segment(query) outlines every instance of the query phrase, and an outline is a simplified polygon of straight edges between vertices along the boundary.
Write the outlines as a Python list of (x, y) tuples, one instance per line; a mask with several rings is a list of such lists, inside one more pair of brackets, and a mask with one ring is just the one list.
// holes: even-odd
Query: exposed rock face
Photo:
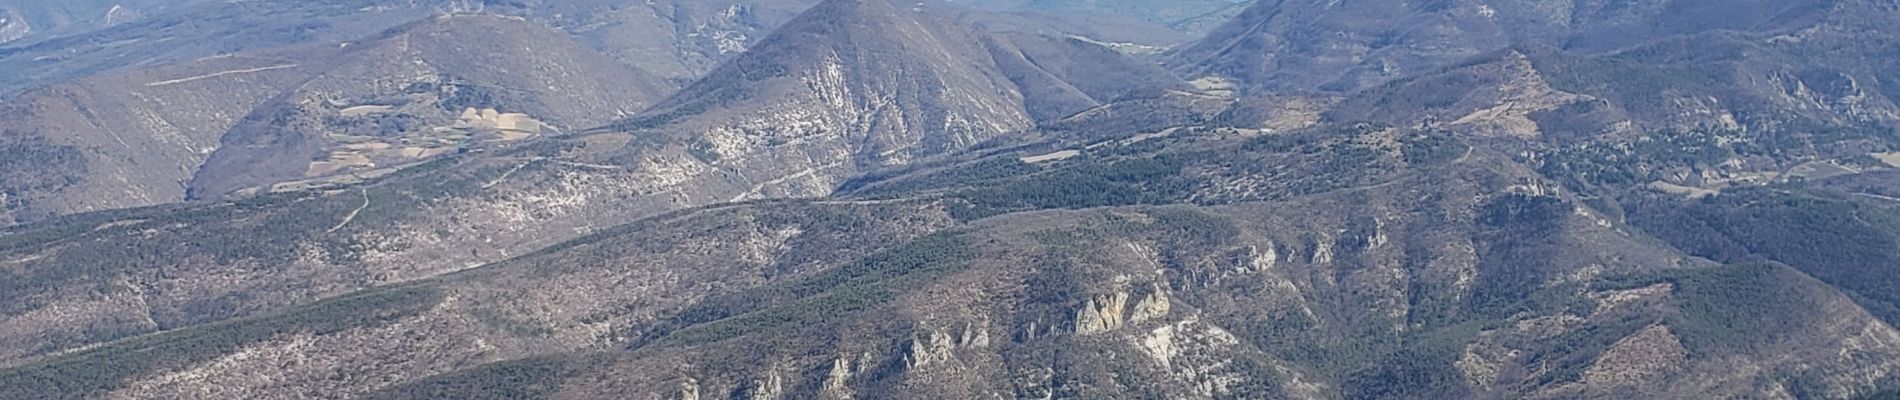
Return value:
[(1170, 312), (1171, 303), (1166, 291), (1161, 285), (1156, 285), (1148, 295), (1137, 302), (1128, 319), (1130, 324), (1139, 324), (1164, 317)]
[[(966, 362), (957, 355), (966, 352), (980, 352), (989, 348), (991, 343), (987, 324), (969, 323), (964, 326), (960, 333), (936, 329), (919, 329), (908, 342), (902, 358), (906, 373), (922, 376), (928, 376), (945, 369), (954, 370), (963, 369)], [(841, 385), (852, 376), (849, 369), (839, 370), (834, 368), (834, 376), (843, 376), (837, 380)], [(850, 388), (841, 386), (838, 390), (831, 390), (839, 396), (848, 396), (851, 392)], [(933, 370), (932, 366), (950, 364)], [(840, 366), (850, 366), (847, 364), (835, 364), (834, 367)], [(836, 375), (837, 371), (843, 371), (844, 375)]]
[(698, 400), (701, 398), (700, 393), (701, 390), (696, 379), (690, 379), (681, 383), (677, 395), (671, 398), (681, 400)]
[(0, 8), (0, 44), (4, 44), (22, 39), (33, 32), (31, 24), (15, 10), (8, 8)]
[(1235, 346), (1241, 345), (1240, 340), (1221, 328), (1193, 319), (1187, 319), (1176, 323), (1159, 327), (1136, 339), (1140, 349), (1154, 361), (1174, 379), (1189, 383), (1192, 390), (1190, 396), (1197, 398), (1219, 398), (1235, 395), (1233, 389), (1251, 378), (1237, 369), (1234, 360), (1228, 359), (1236, 351)]
[(785, 383), (780, 373), (775, 369), (770, 371), (764, 379), (754, 381), (751, 388), (747, 393), (747, 400), (776, 400), (782, 398), (785, 388)]
[(927, 330), (912, 338), (904, 360), (907, 370), (914, 370), (949, 361), (955, 358), (954, 352), (958, 345), (949, 334), (933, 330)]
[(1128, 298), (1128, 294), (1123, 291), (1107, 295), (1091, 296), (1075, 313), (1075, 333), (1085, 335), (1107, 332), (1121, 328), (1125, 319), (1125, 315)]
[(988, 324), (969, 323), (965, 325), (963, 332), (959, 337), (959, 346), (970, 348), (986, 348), (990, 346), (990, 337)]
[(826, 376), (819, 393), (820, 397), (829, 400), (849, 400), (855, 398), (855, 392), (850, 387), (850, 381), (855, 374), (852, 361), (843, 357), (834, 360), (832, 366)]

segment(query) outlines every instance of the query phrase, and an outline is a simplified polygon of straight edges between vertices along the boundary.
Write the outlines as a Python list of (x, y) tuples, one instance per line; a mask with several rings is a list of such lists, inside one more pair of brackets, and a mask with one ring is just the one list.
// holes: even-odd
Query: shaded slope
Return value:
[[(1141, 22), (1171, 31), (1185, 40), (1200, 36), (1225, 21), (1245, 7), (1244, 0), (1175, 0), (1171, 1), (1139, 0), (943, 0), (948, 3), (975, 8), (1049, 18), (1071, 17), (1083, 20), (1110, 21), (1124, 20)], [(1143, 44), (1163, 45), (1176, 43), (1168, 40), (1155, 41), (1152, 37), (1146, 40), (1095, 36), (1103, 40), (1127, 40)], [(1118, 22), (1126, 27), (1128, 22)], [(1111, 36), (1116, 33), (1102, 32)]]
[(117, 26), (27, 43), (15, 43), (0, 51), (0, 68), (15, 72), (0, 79), (0, 94), (10, 95), (28, 88), (108, 73), (124, 72), (144, 67), (179, 63), (205, 57), (271, 49), (290, 45), (351, 40), (423, 18), (453, 0), (439, 0), (392, 3), (375, 0), (359, 0), (316, 2), (271, 0), (239, 2), (194, 2), (168, 6), (162, 11)]
[(1546, 45), (1590, 54), (1615, 50), (1670, 37), (1720, 31), (1736, 31), (1767, 36), (1786, 34), (1828, 36), (1889, 26), (1894, 11), (1867, 0), (1789, 1), (1646, 0), (1629, 2), (1450, 1), (1419, 3), (1399, 1), (1340, 2), (1260, 1), (1200, 41), (1173, 52), (1171, 66), (1188, 76), (1222, 76), (1238, 80), (1254, 91), (1318, 90), (1348, 92), (1431, 70), (1470, 57), (1514, 45)]
[[(21, 143), (44, 143), (14, 150), (22, 160), (79, 152), (85, 167), (48, 168), (7, 184), (4, 218), (10, 223), (78, 212), (167, 203), (186, 198), (181, 190), (197, 192), (197, 198), (215, 198), (232, 192), (269, 190), (269, 185), (324, 186), (387, 172), (385, 167), (415, 161), (416, 153), (439, 154), (449, 143), (428, 138), (419, 146), (340, 150), (337, 146), (381, 146), (378, 141), (458, 124), (467, 108), (496, 107), (499, 114), (519, 113), (564, 131), (593, 126), (641, 110), (644, 100), (708, 72), (714, 65), (758, 44), (759, 37), (814, 1), (667, 2), (620, 8), (609, 2), (526, 2), (480, 7), (488, 12), (525, 15), (529, 22), (511, 21), (483, 29), (465, 21), (492, 17), (456, 17), (435, 25), (420, 23), (391, 32), (434, 29), (412, 44), (399, 32), (364, 38), (348, 37), (430, 13), (463, 8), (416, 2), (414, 7), (360, 10), (380, 17), (372, 18), (324, 5), (261, 3), (207, 4), (157, 16), (150, 22), (91, 33), (85, 39), (43, 43), (8, 54), (29, 58), (42, 53), (70, 53), (69, 63), (98, 63), (97, 70), (61, 68), (73, 76), (32, 80), (35, 85), (92, 77), (34, 90), (9, 100), (3, 111), (20, 122), (5, 129)], [(184, 56), (156, 56), (136, 63), (95, 54), (147, 40), (188, 41), (184, 26), (156, 23), (194, 16), (236, 14), (199, 25), (231, 32), (283, 28), (284, 21), (255, 21), (252, 13), (311, 19), (343, 18), (369, 26), (312, 22), (326, 29), (286, 39), (262, 33), (231, 33), (261, 41), (217, 51), (234, 55), (180, 61)], [(1066, 42), (1090, 62), (1133, 67), (1153, 79), (1161, 74), (1125, 59), (1103, 59), (1100, 49)], [(641, 72), (629, 72), (548, 29), (527, 27), (545, 21)], [(238, 145), (219, 155), (218, 167), (202, 168), (226, 139)], [(573, 68), (552, 68), (532, 62), (564, 58), (575, 59)], [(145, 47), (139, 51), (203, 52), (198, 47)], [(195, 191), (179, 171), (204, 172)], [(387, 63), (404, 58), (426, 59), (428, 67)], [(507, 72), (480, 67), (487, 63), (510, 66)], [(503, 41), (483, 37), (504, 32)], [(616, 105), (599, 104), (616, 97)]]
[[(7, 372), (5, 397), (324, 397), (357, 394), (479, 363), (609, 345), (639, 334), (627, 327), (648, 325), (710, 295), (736, 293), (769, 281), (812, 276), (833, 265), (940, 228), (948, 219), (925, 204), (850, 206), (777, 204), (707, 209), (673, 214), (595, 235), (500, 266), (409, 285), (372, 290), (256, 318), (208, 325), (127, 341), (14, 371), (68, 371), (61, 376)], [(238, 352), (258, 354), (263, 364), (221, 362), (217, 360)], [(700, 266), (689, 271), (665, 266), (688, 264)], [(123, 359), (125, 350), (149, 355)], [(332, 371), (356, 370), (341, 380)], [(324, 348), (318, 353), (289, 347)], [(399, 361), (389, 357), (400, 354), (411, 358)]]
[[(641, 73), (628, 69), (576, 43), (558, 31), (520, 20), (490, 16), (458, 16), (418, 23), (360, 42), (304, 45), (110, 74), (34, 90), (8, 100), (0, 109), (12, 120), (3, 130), (13, 140), (46, 144), (40, 152), (77, 151), (79, 168), (38, 168), (33, 172), (59, 184), (8, 184), (5, 221), (16, 222), (87, 211), (143, 206), (183, 201), (193, 176), (205, 172), (205, 185), (257, 168), (257, 176), (220, 183), (210, 198), (240, 188), (356, 171), (308, 168), (311, 163), (326, 160), (342, 135), (361, 147), (454, 125), (467, 108), (501, 108), (511, 113), (526, 113), (557, 130), (596, 125), (636, 111), (671, 88)], [(389, 146), (388, 153), (404, 153), (369, 160), (375, 163), (400, 164), (418, 159), (414, 153), (440, 153), (450, 142), (425, 141), (412, 145)], [(305, 143), (304, 147), (271, 147), (274, 142)], [(375, 169), (350, 158), (346, 164)], [(247, 152), (266, 154), (261, 157), (242, 157)], [(220, 161), (216, 158), (257, 161)]]
[[(1776, 265), (1722, 266), (1690, 259), (1604, 218), (1525, 169), (1488, 154), (1386, 147), (1405, 132), (1351, 129), (1245, 140), (1211, 134), (1164, 138), (1166, 149), (1118, 147), (986, 182), (958, 182), (922, 192), (978, 190), (1011, 181), (1052, 191), (1089, 176), (1114, 182), (1145, 159), (1184, 160), (1186, 167), (1137, 182), (1195, 182), (1182, 191), (1158, 193), (1166, 204), (1201, 198), (1199, 206), (1109, 207), (1078, 211), (1037, 211), (1075, 203), (1031, 203), (1002, 217), (955, 223), (962, 195), (894, 201), (767, 202), (710, 208), (656, 218), (475, 271), (286, 311), (308, 319), (260, 318), (144, 338), (0, 373), (18, 393), (37, 394), (50, 384), (121, 395), (310, 396), (369, 393), (389, 398), (476, 397), (500, 393), (545, 398), (724, 396), (779, 398), (1053, 396), (1112, 398), (1381, 398), (1503, 396), (1570, 398), (1652, 393), (1751, 396), (1791, 390), (1843, 398), (1889, 386), (1900, 336), (1824, 285)], [(1291, 187), (1325, 175), (1356, 180), (1302, 192), (1273, 189), (1264, 201), (1218, 196), (1238, 176), (1264, 187)], [(159, 362), (96, 380), (47, 373), (111, 361), (127, 348)], [(413, 301), (363, 305), (380, 319), (338, 318), (322, 311), (357, 299), (400, 297), (421, 292)], [(255, 332), (204, 351), (182, 352), (230, 332)], [(1209, 172), (1284, 164), (1286, 171)], [(1766, 326), (1772, 334), (1735, 331), (1736, 326)], [(1349, 154), (1364, 158), (1354, 163), (1326, 164)]]
[(815, 0), (668, 0), (645, 2), (629, 2), (612, 0), (554, 1), (525, 1), (521, 6), (496, 4), (488, 10), (523, 14), (535, 19), (548, 20), (598, 49), (627, 64), (681, 86), (688, 84), (754, 46), (776, 28), (819, 1)]
[[(12, 223), (80, 212), (174, 202), (184, 199), (184, 181), (218, 146), (219, 138), (249, 112), (311, 75), (315, 68), (307, 65), (338, 53), (334, 49), (314, 48), (292, 53), (267, 53), (200, 60), (195, 62), (98, 77), (36, 89), (6, 100), (0, 111), (9, 121), (0, 131), (10, 142), (41, 143), (40, 149), (17, 149), (6, 156), (22, 161), (70, 152), (67, 164), (36, 165), (16, 171), (23, 180), (7, 180), (3, 190), (8, 198), (0, 222)], [(27, 185), (30, 178), (59, 182), (52, 185)]]
[[(953, 25), (934, 15), (900, 8), (883, 0), (827, 1), (781, 29), (759, 46), (644, 114), (608, 126), (608, 130), (655, 131), (684, 142), (695, 157), (716, 166), (767, 164), (792, 165), (811, 178), (792, 182), (762, 181), (756, 191), (799, 196), (821, 196), (856, 171), (879, 166), (894, 165), (968, 146), (1007, 132), (1030, 129), (1042, 116), (1057, 117), (1122, 97), (1158, 94), (1160, 88), (1171, 87), (1159, 71), (1101, 47), (1081, 42), (1025, 36), (991, 36)], [(1093, 80), (1078, 73), (1090, 66), (1105, 74), (1124, 74), (1138, 83), (1122, 94), (1098, 85), (1085, 92), (1071, 87)], [(1023, 47), (1045, 56), (1046, 66), (1024, 60)]]
[(1162, 98), (1171, 90), (1184, 90), (1186, 86), (1155, 65), (1128, 57), (1109, 48), (1075, 39), (1064, 39), (1038, 35), (1011, 34), (992, 37), (986, 44), (999, 69), (1024, 95), (1023, 106), (1033, 119), (1040, 122), (1058, 121), (1090, 109), (1119, 101)]
[[(1623, 124), (1625, 130), (1678, 131), (1701, 127), (1768, 132), (1789, 127), (1821, 125), (1894, 124), (1900, 116), (1869, 62), (1851, 60), (1825, 65), (1811, 65), (1786, 49), (1765, 46), (1725, 34), (1669, 41), (1612, 55), (1584, 56), (1541, 47), (1516, 48), (1472, 59), (1465, 63), (1359, 93), (1333, 111), (1335, 118), (1384, 120), (1408, 125), (1430, 119), (1452, 124), (1484, 108), (1517, 104), (1514, 114), (1551, 114), (1544, 126), (1554, 134), (1576, 138), (1587, 138), (1612, 131), (1607, 125)], [(1598, 126), (1565, 126), (1557, 119), (1592, 112), (1614, 119), (1593, 122)], [(1508, 134), (1536, 135), (1523, 129)], [(1573, 105), (1586, 102), (1599, 103), (1589, 107)]]
[[(976, 138), (996, 136), (995, 123), (1026, 124), (1019, 108), (905, 108), (973, 104), (968, 97), (943, 101), (913, 88), (936, 83), (908, 81), (924, 72), (884, 75), (864, 93), (890, 97), (831, 97), (834, 86), (807, 86), (794, 79), (768, 80), (767, 89), (751, 98), (732, 97), (718, 103), (730, 115), (682, 114), (673, 125), (631, 132), (592, 132), (528, 142), (497, 143), (397, 171), (361, 184), (272, 193), (227, 203), (176, 205), (73, 216), (7, 230), (8, 278), (7, 297), (33, 299), (8, 306), (3, 317), (19, 341), (1, 347), (0, 363), (15, 364), (68, 350), (127, 337), (247, 316), (369, 288), (413, 281), (503, 260), (603, 229), (672, 210), (750, 198), (823, 195), (851, 176), (854, 159), (896, 163), (913, 154), (884, 147), (909, 144), (917, 154), (947, 151)], [(748, 132), (719, 128), (763, 123), (752, 119), (791, 100), (838, 99), (840, 106), (812, 111), (861, 110), (852, 101), (882, 101), (891, 97), (920, 103), (879, 103), (877, 119), (826, 119), (846, 114), (809, 114), (814, 125), (785, 127), (783, 131)], [(832, 6), (869, 8), (814, 15), (810, 25), (914, 27), (889, 6), (842, 1)], [(753, 65), (797, 65), (810, 54), (767, 47), (753, 49), (764, 56), (736, 60), (730, 74)], [(899, 60), (942, 56), (923, 44), (886, 43), (877, 49), (904, 52), (879, 56)], [(936, 121), (957, 129), (902, 125), (902, 121)], [(864, 38), (903, 38), (907, 36), (865, 31)], [(812, 135), (799, 142), (773, 136), (779, 133)], [(1000, 121), (974, 121), (974, 117), (1014, 116)], [(709, 137), (728, 139), (719, 147), (707, 147)], [(858, 23), (861, 16), (886, 19)], [(784, 44), (811, 47), (817, 41)], [(950, 93), (977, 93), (953, 88)]]
[(321, 72), (254, 110), (221, 138), (219, 149), (194, 173), (188, 198), (216, 198), (240, 189), (391, 167), (425, 160), (430, 156), (485, 142), (524, 140), (598, 125), (637, 112), (674, 89), (657, 78), (626, 67), (554, 30), (519, 18), (475, 15), (439, 17), (386, 33), (360, 43), (350, 43), (351, 51), (323, 64)]
[[(1834, 185), (1820, 183), (1787, 188), (1796, 190), (1758, 189), (1731, 192), (1707, 201), (1683, 201), (1660, 195), (1638, 197), (1626, 201), (1632, 221), (1690, 253), (1716, 260), (1735, 262), (1759, 258), (1784, 263), (1851, 294), (1856, 301), (1889, 324), (1900, 323), (1900, 300), (1888, 289), (1896, 286), (1891, 273), (1900, 263), (1891, 250), (1900, 246), (1900, 219), (1896, 219), (1894, 203), (1846, 188), (1827, 188)], [(1867, 178), (1891, 180), (1891, 176)]]

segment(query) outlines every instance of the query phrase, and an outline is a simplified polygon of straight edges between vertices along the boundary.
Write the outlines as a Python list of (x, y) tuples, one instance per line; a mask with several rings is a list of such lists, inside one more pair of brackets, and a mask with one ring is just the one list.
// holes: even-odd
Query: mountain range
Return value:
[(1900, 148), (1895, 3), (1878, 0), (1718, 1), (1160, 1), (613, 0), (258, 2), (120, 4), (139, 13), (102, 24), (90, 4), (0, 3), (0, 65), (22, 74), (0, 79), (0, 205), (0, 377), (0, 398), (750, 398), (1208, 398), (1212, 399), (1625, 398), (1883, 399), (1900, 392)]

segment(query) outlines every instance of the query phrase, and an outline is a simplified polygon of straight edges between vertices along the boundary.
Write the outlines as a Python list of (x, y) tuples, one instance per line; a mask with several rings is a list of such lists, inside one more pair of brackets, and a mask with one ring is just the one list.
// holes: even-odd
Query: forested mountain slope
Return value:
[[(827, 6), (851, 10), (811, 12), (794, 26), (861, 29), (866, 48), (884, 51), (879, 58), (812, 60), (806, 52), (772, 50), (777, 47), (854, 49), (861, 42), (826, 36), (830, 43), (783, 32), (696, 87), (734, 86), (717, 91), (689, 91), (663, 104), (692, 104), (700, 94), (721, 107), (697, 114), (666, 106), (628, 121), (661, 121), (655, 125), (492, 143), (370, 178), (368, 182), (285, 187), (230, 202), (164, 206), (73, 216), (8, 230), (8, 296), (29, 300), (8, 305), (5, 362), (10, 364), (121, 338), (244, 316), (368, 288), (427, 278), (501, 260), (670, 210), (753, 198), (821, 196), (856, 171), (950, 151), (1030, 125), (1015, 85), (993, 63), (937, 73), (970, 79), (951, 96), (898, 97), (906, 107), (936, 107), (934, 113), (893, 114), (891, 104), (868, 103), (925, 83), (906, 80), (910, 75), (880, 74), (887, 67), (937, 68), (928, 62), (899, 60), (941, 56), (938, 46), (960, 46), (971, 56), (990, 58), (979, 42), (943, 42), (940, 35), (980, 36), (964, 30), (913, 30), (918, 14), (880, 3), (839, 1)], [(761, 110), (821, 106), (779, 132), (787, 137), (751, 139), (737, 134)], [(773, 66), (780, 75), (726, 80), (755, 65)], [(363, 104), (287, 103), (337, 113)], [(446, 98), (422, 92), (422, 110), (437, 114)], [(1116, 56), (1079, 47), (1062, 47), (1093, 57)], [(857, 121), (859, 129), (831, 129), (840, 121)], [(706, 141), (721, 135), (749, 140), (723, 143)], [(973, 94), (999, 96), (971, 104)], [(82, 329), (66, 322), (84, 320)]]
[[(1892, 2), (1867, 0), (1538, 2), (1258, 1), (1206, 37), (1162, 53), (1021, 19), (1039, 7), (1163, 11), (1158, 1), (987, 1), (979, 12), (944, 3), (871, 0), (733, 3), (582, 1), (505, 3), (291, 54), (327, 63), (255, 72), (302, 78), (232, 98), (256, 104), (226, 119), (208, 169), (269, 165), (232, 174), (196, 173), (201, 202), (73, 214), (0, 229), (0, 299), (0, 359), (0, 398), (847, 399), (851, 398), (1526, 399), (1712, 398), (1879, 399), (1900, 391), (1900, 258), (1900, 140), (1896, 120)], [(26, 162), (0, 159), (0, 178), (38, 188), (67, 181), (34, 174), (49, 165), (91, 165), (76, 152), (48, 150)], [(668, 51), (617, 34), (646, 29), (679, 45)], [(511, 41), (464, 41), (479, 30), (512, 30)], [(76, 80), (63, 91), (128, 78), (133, 72)], [(13, 148), (49, 149), (48, 140), (9, 135)], [(696, 21), (666, 33), (641, 18)], [(431, 147), (418, 130), (470, 142)], [(552, 63), (514, 55), (559, 51)]]

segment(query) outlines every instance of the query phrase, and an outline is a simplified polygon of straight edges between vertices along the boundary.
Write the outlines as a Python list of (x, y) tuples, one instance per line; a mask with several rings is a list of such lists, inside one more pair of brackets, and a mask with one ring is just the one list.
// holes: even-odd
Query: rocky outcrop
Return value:
[(1137, 301), (1128, 319), (1130, 324), (1139, 324), (1164, 317), (1168, 314), (1171, 308), (1171, 301), (1165, 288), (1157, 283), (1151, 289), (1148, 295)]
[(0, 8), (0, 44), (4, 44), (19, 40), (32, 33), (33, 29), (29, 22), (15, 11), (11, 9)]
[(855, 398), (855, 392), (850, 386), (850, 381), (857, 373), (852, 360), (841, 356), (833, 361), (831, 368), (827, 372), (819, 393), (820, 397), (827, 400), (850, 400)]
[(968, 348), (986, 348), (990, 346), (990, 335), (988, 329), (987, 323), (980, 324), (976, 323), (967, 323), (959, 337), (959, 347)]
[(1080, 335), (1097, 335), (1118, 330), (1128, 325), (1136, 325), (1161, 319), (1168, 315), (1173, 305), (1165, 286), (1159, 283), (1150, 284), (1146, 294), (1134, 302), (1131, 308), (1129, 303), (1131, 296), (1128, 290), (1121, 290), (1108, 294), (1090, 296), (1074, 313), (1073, 333)]
[(1188, 383), (1197, 398), (1219, 398), (1232, 395), (1231, 390), (1256, 377), (1250, 377), (1238, 369), (1235, 361), (1229, 358), (1240, 344), (1240, 340), (1225, 329), (1192, 318), (1162, 326), (1135, 337), (1135, 341), (1139, 349), (1176, 380)]
[(777, 400), (783, 398), (785, 391), (785, 382), (781, 375), (777, 369), (770, 370), (765, 378), (761, 380), (754, 380), (746, 393), (746, 400)]
[(1075, 313), (1074, 322), (1074, 333), (1082, 335), (1089, 335), (1107, 332), (1121, 328), (1126, 318), (1126, 309), (1129, 296), (1126, 292), (1117, 292), (1112, 294), (1092, 296), (1080, 306)]
[[(902, 358), (906, 370), (914, 370), (940, 364), (951, 362), (957, 359), (957, 351), (978, 350), (990, 347), (991, 343), (987, 323), (971, 322), (964, 325), (960, 332), (955, 333), (939, 329), (920, 329), (908, 340)], [(841, 358), (833, 367), (846, 365)]]
[(951, 335), (937, 330), (926, 330), (918, 334), (914, 334), (910, 339), (903, 356), (903, 361), (907, 370), (913, 370), (953, 360), (957, 356), (953, 353), (957, 348), (957, 343)]
[(697, 379), (692, 378), (688, 378), (680, 383), (676, 395), (670, 398), (680, 400), (701, 400), (701, 388)]

